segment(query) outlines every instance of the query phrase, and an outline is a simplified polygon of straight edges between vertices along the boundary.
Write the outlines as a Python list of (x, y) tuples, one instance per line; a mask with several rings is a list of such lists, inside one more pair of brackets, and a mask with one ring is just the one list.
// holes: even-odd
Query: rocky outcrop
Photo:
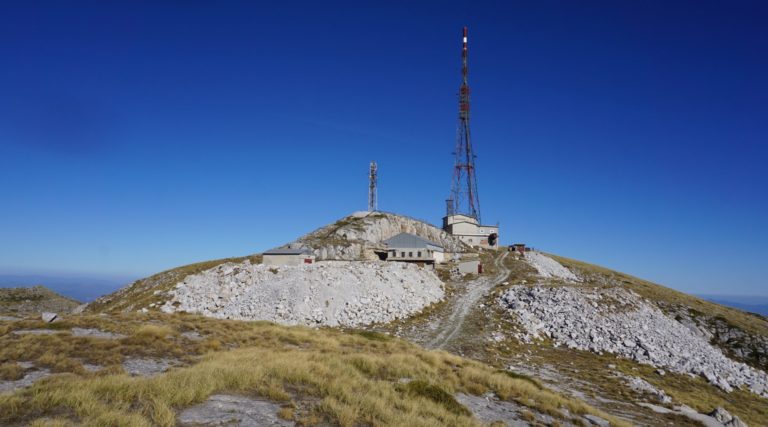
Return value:
[(202, 314), (210, 317), (243, 320), (266, 320), (289, 325), (299, 324), (317, 326), (356, 326), (389, 321), (415, 314), (426, 306), (442, 299), (444, 295), (443, 284), (432, 271), (406, 263), (325, 261), (307, 265), (274, 267), (246, 262), (228, 263), (186, 278), (168, 293), (169, 299), (160, 309), (166, 312), (182, 311)]
[(673, 372), (700, 375), (714, 385), (728, 392), (743, 386), (762, 397), (768, 397), (768, 374), (726, 357), (719, 348), (711, 345), (706, 338), (691, 332), (687, 327), (666, 315), (658, 308), (634, 293), (623, 288), (549, 287), (540, 286), (532, 287), (518, 285), (510, 288), (500, 297), (500, 304), (519, 320), (525, 331), (517, 337), (527, 342), (542, 336), (550, 337), (558, 344), (581, 350), (613, 353), (650, 365), (667, 368)]
[(655, 397), (660, 402), (666, 404), (672, 403), (672, 399), (667, 395), (665, 391), (657, 388), (640, 377), (625, 375), (617, 371), (616, 375), (623, 379), (631, 389), (639, 393), (648, 394)]
[(728, 427), (747, 427), (746, 423), (743, 422), (739, 417), (731, 415), (728, 411), (721, 407), (716, 408), (710, 413), (708, 415), (724, 425)]
[(374, 260), (378, 259), (373, 249), (380, 247), (380, 242), (403, 232), (413, 234), (440, 244), (449, 252), (463, 252), (471, 250), (468, 246), (444, 231), (426, 222), (395, 214), (379, 212), (358, 212), (312, 232), (282, 247), (287, 248), (311, 248), (318, 260)]
[(768, 369), (768, 336), (750, 334), (728, 322), (725, 318), (707, 315), (684, 306), (665, 304), (661, 308), (693, 332), (701, 336), (720, 348), (730, 357), (748, 364), (756, 368), (764, 370)]

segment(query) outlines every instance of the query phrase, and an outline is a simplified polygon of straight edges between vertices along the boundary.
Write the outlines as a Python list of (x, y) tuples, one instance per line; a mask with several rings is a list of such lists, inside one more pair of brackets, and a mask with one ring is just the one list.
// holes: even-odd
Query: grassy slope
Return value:
[[(20, 361), (31, 361), (58, 373), (14, 394), (0, 395), (0, 424), (63, 425), (81, 423), (88, 425), (174, 426), (177, 410), (203, 401), (212, 394), (219, 392), (255, 395), (283, 403), (281, 415), (307, 425), (324, 424), (353, 425), (474, 426), (479, 424), (451, 397), (456, 391), (478, 395), (493, 390), (501, 399), (510, 400), (562, 419), (562, 407), (574, 414), (592, 413), (611, 420), (617, 425), (625, 424), (579, 401), (558, 395), (524, 379), (514, 378), (487, 365), (442, 352), (427, 351), (407, 342), (371, 332), (352, 332), (276, 326), (265, 322), (224, 321), (189, 315), (138, 314), (118, 313), (110, 316), (90, 315), (69, 317), (64, 323), (46, 324), (38, 321), (0, 322), (0, 372), (19, 377)], [(127, 357), (161, 357), (178, 359), (182, 365), (156, 377), (128, 377), (119, 365)], [(68, 329), (76, 325), (123, 333), (126, 337), (115, 340), (71, 336)], [(58, 330), (56, 335), (16, 335), (11, 330), (48, 327)], [(83, 363), (104, 365), (103, 371), (94, 373), (83, 370)], [(181, 333), (197, 331), (204, 339), (194, 341)], [(404, 377), (414, 381), (405, 385)]]
[[(562, 359), (568, 359), (577, 364), (575, 375), (592, 383), (605, 395), (623, 396), (628, 399), (626, 388), (619, 380), (605, 376), (605, 364), (610, 363), (617, 365), (620, 370), (642, 376), (651, 383), (665, 390), (678, 402), (684, 403), (701, 411), (708, 411), (717, 406), (723, 406), (752, 424), (759, 425), (768, 415), (762, 401), (749, 393), (741, 392), (726, 394), (707, 384), (701, 379), (675, 375), (659, 377), (645, 367), (630, 361), (616, 359), (609, 362), (614, 356), (599, 356), (586, 352), (577, 352), (560, 348), (553, 348), (550, 343), (539, 346), (528, 346), (509, 341), (489, 345), (485, 348), (479, 348), (474, 338), (459, 350), (463, 353), (501, 369), (514, 352), (528, 352), (536, 363), (556, 365), (562, 365)], [(552, 255), (559, 261), (588, 279), (586, 284), (594, 286), (624, 286), (651, 300), (690, 308), (701, 313), (726, 320), (730, 324), (751, 334), (768, 335), (768, 325), (764, 318), (710, 302), (624, 274), (589, 264)], [(89, 310), (114, 312), (137, 309), (162, 299), (154, 294), (155, 290), (166, 291), (189, 274), (195, 274), (226, 262), (240, 262), (249, 258), (254, 262), (259, 262), (258, 257), (241, 257), (205, 262), (173, 269), (136, 282), (132, 286), (91, 304)], [(507, 260), (515, 272), (508, 278), (512, 285), (525, 280), (531, 285), (540, 281), (530, 267), (519, 261)], [(503, 324), (503, 316), (496, 313), (493, 319), (480, 316), (470, 326), (474, 336), (479, 337), (490, 332), (499, 324)], [(495, 306), (492, 294), (487, 302), (491, 306)], [(493, 294), (497, 295), (506, 286), (500, 286)], [(675, 419), (676, 424), (685, 420)], [(340, 226), (349, 226), (349, 224), (334, 224)], [(553, 285), (561, 285), (554, 280)], [(614, 409), (607, 405), (606, 410)], [(486, 266), (493, 265), (486, 261)]]

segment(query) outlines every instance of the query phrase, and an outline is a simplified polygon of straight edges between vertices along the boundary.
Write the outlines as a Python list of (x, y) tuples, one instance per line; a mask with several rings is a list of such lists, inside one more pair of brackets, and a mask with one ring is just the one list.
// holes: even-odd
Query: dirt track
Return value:
[(497, 274), (492, 277), (480, 277), (467, 283), (465, 289), (459, 294), (454, 296), (450, 302), (449, 312), (448, 316), (437, 319), (437, 326), (434, 331), (437, 334), (431, 340), (425, 343), (425, 347), (432, 349), (444, 349), (460, 334), (467, 316), (473, 308), (477, 306), (482, 297), (492, 288), (497, 284), (506, 279), (509, 274), (508, 268), (504, 265), (503, 261), (509, 252), (504, 252), (494, 260), (494, 264), (498, 270)]

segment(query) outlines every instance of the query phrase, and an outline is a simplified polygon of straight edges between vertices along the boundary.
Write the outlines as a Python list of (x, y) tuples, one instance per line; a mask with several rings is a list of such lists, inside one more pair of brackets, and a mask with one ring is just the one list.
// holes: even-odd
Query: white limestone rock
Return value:
[(531, 251), (526, 253), (524, 258), (526, 262), (536, 269), (539, 275), (543, 278), (555, 278), (569, 281), (578, 282), (580, 280), (575, 274), (553, 259), (542, 254), (536, 251)]
[(742, 386), (763, 397), (768, 397), (768, 375), (764, 372), (728, 358), (702, 335), (692, 332), (689, 328), (666, 315), (654, 305), (629, 290), (618, 287), (607, 288), (523, 286), (517, 285), (508, 289), (499, 299), (500, 304), (519, 320), (526, 332), (518, 334), (519, 339), (529, 342), (541, 337), (552, 338), (557, 345), (565, 345), (574, 349), (613, 353), (646, 364), (678, 373), (687, 373), (704, 377), (712, 384), (727, 392)]
[(47, 323), (50, 323), (56, 320), (58, 317), (57, 313), (49, 312), (42, 312), (41, 315), (42, 320)]
[(440, 301), (444, 296), (443, 284), (433, 272), (413, 264), (376, 262), (325, 261), (297, 266), (280, 266), (252, 265), (248, 260), (238, 264), (228, 263), (186, 278), (170, 292), (170, 299), (159, 308), (168, 313), (179, 311), (197, 313), (214, 318), (246, 320), (266, 320), (289, 325), (330, 326), (356, 326), (390, 321), (417, 313), (430, 304)]

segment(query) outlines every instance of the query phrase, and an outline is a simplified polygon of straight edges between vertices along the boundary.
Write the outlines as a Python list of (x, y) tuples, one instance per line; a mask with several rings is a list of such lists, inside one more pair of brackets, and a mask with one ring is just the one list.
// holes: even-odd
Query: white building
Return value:
[(315, 257), (310, 249), (305, 248), (293, 249), (282, 249), (278, 248), (267, 251), (263, 253), (263, 259), (262, 263), (266, 265), (283, 266), (297, 266), (303, 264), (311, 264), (315, 261)]
[(477, 246), (487, 248), (497, 248), (499, 243), (498, 235), (499, 229), (498, 225), (493, 226), (489, 225), (480, 225), (476, 218), (466, 215), (458, 214), (450, 215), (443, 218), (443, 230), (456, 237), (471, 246), (475, 247)]
[(445, 262), (445, 249), (437, 243), (409, 233), (401, 233), (393, 237), (382, 242), (384, 248), (387, 252), (386, 261), (416, 262), (422, 264), (432, 264)]

